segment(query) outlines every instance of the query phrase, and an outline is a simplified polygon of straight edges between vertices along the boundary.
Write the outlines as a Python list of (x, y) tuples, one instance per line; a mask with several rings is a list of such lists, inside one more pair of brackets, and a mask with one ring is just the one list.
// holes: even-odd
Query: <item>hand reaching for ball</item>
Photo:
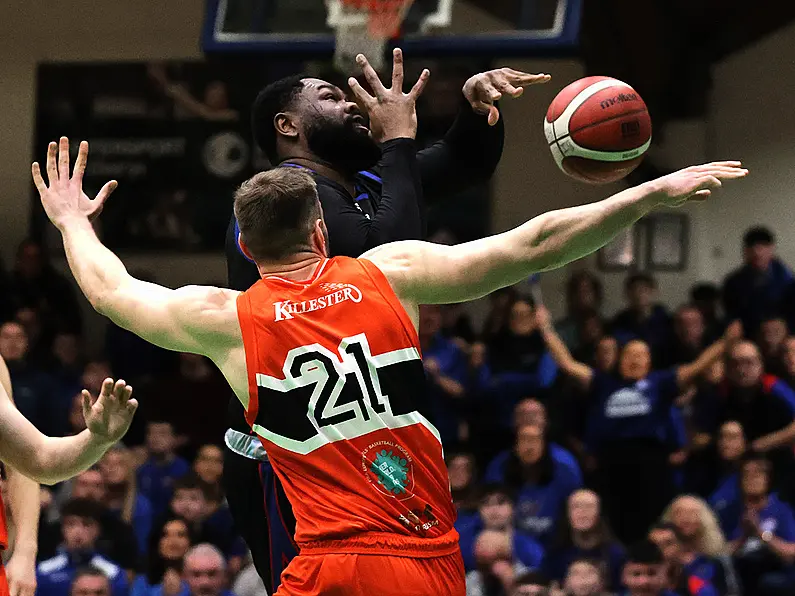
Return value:
[(748, 170), (741, 167), (741, 161), (723, 161), (688, 167), (650, 182), (661, 195), (661, 203), (671, 207), (677, 207), (691, 200), (704, 200), (708, 198), (713, 190), (721, 187), (723, 181), (743, 178), (748, 174)]

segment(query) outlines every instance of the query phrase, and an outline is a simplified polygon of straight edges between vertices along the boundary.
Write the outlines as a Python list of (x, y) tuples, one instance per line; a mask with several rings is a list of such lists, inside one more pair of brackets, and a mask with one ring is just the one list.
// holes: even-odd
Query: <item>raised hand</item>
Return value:
[(549, 311), (545, 306), (541, 304), (537, 304), (535, 307), (535, 318), (536, 324), (540, 330), (544, 330), (548, 329), (552, 327), (552, 322), (551, 315)]
[(129, 428), (138, 405), (137, 400), (131, 397), (132, 388), (122, 380), (114, 381), (109, 378), (104, 380), (99, 396), (95, 400), (87, 389), (82, 391), (82, 404), (84, 416), (88, 430), (96, 437), (107, 443), (115, 443), (123, 437)]
[(370, 95), (358, 82), (355, 78), (351, 77), (348, 82), (359, 106), (369, 114), (370, 128), (374, 139), (380, 143), (397, 138), (415, 138), (417, 130), (416, 101), (421, 94), (431, 73), (425, 68), (409, 93), (403, 93), (404, 72), (402, 51), (397, 47), (393, 52), (393, 67), (391, 87), (386, 89), (364, 55), (360, 54), (356, 57), (357, 64), (361, 67), (364, 76), (371, 88), (374, 95)]
[(34, 183), (39, 193), (43, 207), (49, 218), (58, 229), (62, 229), (67, 222), (76, 218), (85, 218), (92, 220), (99, 215), (107, 198), (117, 186), (117, 181), (106, 182), (94, 200), (90, 199), (83, 191), (82, 182), (87, 163), (88, 143), (83, 141), (80, 145), (72, 176), (70, 176), (69, 140), (65, 137), (61, 137), (59, 143), (51, 142), (48, 146), (47, 162), (46, 167), (49, 185), (44, 182), (38, 162), (32, 163), (32, 174)]
[(741, 321), (734, 321), (730, 324), (729, 324), (724, 333), (724, 340), (728, 343), (732, 344), (740, 341), (743, 337), (744, 330)]
[(679, 206), (690, 200), (704, 200), (708, 198), (713, 190), (721, 187), (723, 181), (743, 178), (748, 174), (748, 170), (741, 167), (741, 161), (723, 161), (710, 163), (698, 166), (691, 166), (660, 178), (650, 183), (657, 185), (662, 197), (662, 203), (668, 206), (675, 207)]
[(523, 94), (525, 86), (547, 83), (551, 78), (549, 74), (530, 74), (508, 68), (499, 68), (474, 75), (467, 80), (462, 90), (465, 97), (475, 111), (482, 114), (488, 114), (488, 123), (493, 126), (498, 122), (500, 115), (498, 110), (494, 103), (505, 95), (515, 98), (519, 97)]

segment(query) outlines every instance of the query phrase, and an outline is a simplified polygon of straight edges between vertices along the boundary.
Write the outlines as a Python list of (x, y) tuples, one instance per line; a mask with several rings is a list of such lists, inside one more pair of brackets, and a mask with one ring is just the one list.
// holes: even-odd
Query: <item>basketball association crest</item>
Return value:
[(384, 494), (402, 500), (413, 497), (414, 480), (412, 458), (404, 448), (389, 441), (380, 441), (368, 446), (362, 453), (362, 469), (370, 482), (375, 488)]

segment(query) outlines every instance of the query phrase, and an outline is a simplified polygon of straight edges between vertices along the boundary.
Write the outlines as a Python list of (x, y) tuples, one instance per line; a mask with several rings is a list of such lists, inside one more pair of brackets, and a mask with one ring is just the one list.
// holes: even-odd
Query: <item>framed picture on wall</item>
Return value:
[(647, 248), (648, 260), (650, 269), (658, 271), (681, 271), (686, 268), (689, 239), (689, 220), (687, 214), (661, 213), (646, 218), (647, 234)]
[(597, 265), (600, 270), (605, 271), (622, 271), (631, 269), (637, 267), (639, 259), (638, 248), (639, 246), (637, 228), (638, 227), (634, 226), (621, 232), (614, 240), (598, 251), (597, 260)]

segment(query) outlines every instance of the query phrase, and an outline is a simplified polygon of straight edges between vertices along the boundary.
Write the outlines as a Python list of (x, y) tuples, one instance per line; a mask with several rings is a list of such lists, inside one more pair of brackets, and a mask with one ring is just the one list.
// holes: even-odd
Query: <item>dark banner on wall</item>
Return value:
[[(90, 141), (89, 165), (83, 186), (91, 197), (110, 179), (119, 180), (119, 187), (108, 202), (100, 220), (100, 232), (105, 243), (115, 251), (220, 251), (231, 212), (233, 190), (245, 179), (268, 165), (250, 139), (249, 108), (260, 87), (286, 74), (305, 71), (307, 65), (300, 63), (265, 64), (262, 59), (238, 59), (216, 62), (85, 64), (42, 64), (38, 70), (36, 160), (43, 161), (48, 142), (66, 134), (71, 139), (74, 152), (80, 139)], [(466, 239), (481, 235), (487, 230), (489, 209), (486, 189), (473, 189), (470, 196), (451, 198), (452, 202), (435, 206), (430, 213), (431, 232), (450, 232), (453, 238)], [(439, 138), (455, 114), (440, 114), (438, 100), (418, 105), (422, 133), (424, 119), (428, 123), (427, 143)], [(43, 236), (50, 228), (34, 195), (33, 236)], [(459, 70), (457, 75), (438, 75), (437, 82), (462, 76)], [(448, 105), (457, 110), (456, 94)], [(325, 69), (314, 65), (315, 72), (322, 76)], [(440, 85), (439, 94), (451, 86)]]

